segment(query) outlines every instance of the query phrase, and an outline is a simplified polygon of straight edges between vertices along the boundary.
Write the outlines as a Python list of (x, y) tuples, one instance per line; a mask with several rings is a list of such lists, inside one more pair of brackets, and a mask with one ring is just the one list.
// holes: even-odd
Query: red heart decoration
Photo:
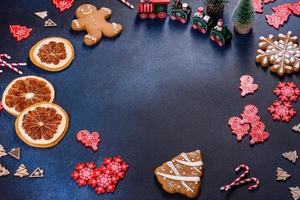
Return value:
[(26, 26), (14, 25), (10, 25), (9, 28), (10, 28), (10, 32), (11, 32), (14, 38), (16, 38), (17, 42), (18, 42), (29, 37), (32, 30), (32, 28), (27, 28)]
[(62, 12), (68, 9), (73, 5), (74, 1), (75, 0), (52, 0), (52, 2), (55, 6), (57, 8), (61, 11), (59, 12)]
[(80, 130), (76, 135), (77, 140), (81, 143), (87, 147), (90, 147), (94, 150), (92, 151), (97, 151), (98, 149), (98, 144), (100, 141), (100, 134), (97, 132), (96, 131), (91, 133), (87, 130)]

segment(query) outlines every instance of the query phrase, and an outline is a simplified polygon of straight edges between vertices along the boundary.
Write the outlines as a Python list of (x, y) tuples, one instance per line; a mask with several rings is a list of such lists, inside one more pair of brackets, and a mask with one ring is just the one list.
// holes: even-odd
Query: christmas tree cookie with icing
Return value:
[(197, 150), (195, 151), (186, 153), (182, 153), (168, 161), (164, 163), (160, 166), (155, 169), (155, 174), (160, 184), (162, 185), (163, 189), (169, 193), (178, 193), (186, 196), (191, 198), (195, 198), (198, 194), (200, 189), (201, 183), (201, 179), (203, 176), (203, 165), (201, 151)]

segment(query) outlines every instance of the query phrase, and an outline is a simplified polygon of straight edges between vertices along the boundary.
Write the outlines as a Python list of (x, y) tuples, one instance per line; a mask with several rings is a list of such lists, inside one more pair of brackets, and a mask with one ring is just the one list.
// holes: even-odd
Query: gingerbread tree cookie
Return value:
[(9, 170), (5, 168), (5, 167), (0, 164), (0, 178), (2, 176), (6, 176), (10, 174)]
[(28, 176), (29, 174), (27, 170), (25, 165), (23, 164), (21, 164), (16, 171), (17, 172), (13, 175), (16, 176), (21, 177), (21, 178), (25, 176)]
[(280, 181), (285, 181), (292, 176), (287, 172), (282, 169), (283, 168), (277, 167), (277, 175), (276, 173), (277, 179), (275, 180)]
[(3, 146), (0, 144), (0, 158), (7, 155), (7, 154)]
[(295, 151), (286, 152), (282, 154), (283, 157), (288, 160), (294, 163), (296, 163), (296, 162), (298, 158), (298, 156), (297, 151), (293, 150)]
[(285, 74), (289, 74), (300, 71), (300, 48), (297, 36), (292, 36), (292, 32), (290, 31), (285, 34), (280, 33), (276, 38), (271, 34), (267, 37), (260, 36), (259, 41), (259, 46), (257, 51), (256, 62), (259, 63), (262, 67), (266, 67), (270, 66), (270, 71), (276, 73), (280, 76), (284, 76)]
[(166, 162), (162, 165), (156, 168), (155, 173), (158, 180), (162, 185), (163, 189), (169, 193), (179, 193), (191, 198), (195, 198), (198, 195), (201, 184), (201, 179), (203, 175), (203, 167), (202, 156), (200, 150), (195, 150), (197, 151), (186, 153), (182, 153), (171, 160)]
[(77, 31), (81, 31), (86, 30), (88, 34), (84, 36), (84, 42), (87, 46), (91, 46), (96, 44), (97, 43), (101, 40), (103, 36), (108, 37), (115, 37), (121, 33), (122, 29), (122, 25), (115, 23), (109, 23), (107, 20), (111, 17), (112, 13), (112, 10), (108, 8), (102, 7), (101, 9), (97, 10), (97, 9), (94, 5), (88, 4), (84, 4), (80, 6), (79, 6), (76, 11), (76, 18), (78, 19), (73, 20), (71, 26), (72, 30)]

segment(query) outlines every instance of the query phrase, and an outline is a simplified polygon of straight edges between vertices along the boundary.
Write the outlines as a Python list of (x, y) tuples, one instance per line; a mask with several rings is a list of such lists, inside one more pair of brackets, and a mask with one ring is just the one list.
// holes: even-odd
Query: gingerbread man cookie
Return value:
[(112, 13), (112, 10), (108, 8), (102, 7), (101, 9), (97, 10), (97, 9), (94, 5), (88, 4), (82, 4), (84, 5), (79, 6), (76, 11), (76, 18), (78, 19), (73, 20), (71, 26), (72, 30), (77, 31), (81, 31), (86, 30), (88, 34), (84, 36), (84, 43), (88, 46), (90, 46), (94, 45), (100, 41), (103, 36), (110, 37), (115, 37), (121, 33), (122, 29), (122, 25), (115, 23), (110, 23), (106, 21), (111, 17)]

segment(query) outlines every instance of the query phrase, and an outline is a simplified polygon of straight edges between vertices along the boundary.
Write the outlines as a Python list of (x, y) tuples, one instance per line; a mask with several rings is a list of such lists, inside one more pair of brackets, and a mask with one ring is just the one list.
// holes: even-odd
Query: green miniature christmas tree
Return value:
[(237, 6), (234, 11), (233, 17), (233, 21), (235, 25), (235, 30), (238, 32), (242, 34), (246, 34), (250, 32), (252, 28), (255, 17), (254, 11), (252, 3), (252, 0), (240, 0)]
[(204, 4), (206, 7), (206, 12), (210, 15), (214, 16), (218, 16), (222, 15), (225, 7), (228, 2), (228, 0), (203, 0)]

